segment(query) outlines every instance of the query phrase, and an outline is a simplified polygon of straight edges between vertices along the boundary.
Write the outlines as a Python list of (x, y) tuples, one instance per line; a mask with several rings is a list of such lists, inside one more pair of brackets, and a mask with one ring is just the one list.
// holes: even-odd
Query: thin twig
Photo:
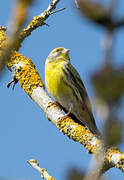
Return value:
[(52, 14), (65, 10), (67, 8), (62, 8), (60, 9), (59, 9), (50, 13), (51, 14)]
[(78, 0), (75, 0), (75, 4), (78, 10), (79, 9), (80, 9), (78, 2)]
[(57, 3), (61, 0), (53, 0), (49, 5), (46, 11), (52, 12), (55, 8), (56, 10), (56, 7)]
[(32, 160), (28, 160), (27, 163), (28, 163), (34, 168), (41, 173), (41, 177), (44, 179), (49, 180), (47, 179), (52, 180), (56, 180), (51, 176), (50, 176), (47, 170), (43, 168), (40, 168), (39, 163), (34, 159), (30, 159)]

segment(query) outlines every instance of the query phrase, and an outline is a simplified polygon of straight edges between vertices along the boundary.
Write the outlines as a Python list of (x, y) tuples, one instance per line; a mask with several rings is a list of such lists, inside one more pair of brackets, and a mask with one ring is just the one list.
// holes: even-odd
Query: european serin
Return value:
[(58, 47), (53, 50), (49, 55), (46, 60), (45, 67), (45, 80), (47, 88), (50, 94), (63, 108), (66, 113), (68, 112), (69, 116), (76, 120), (80, 121), (84, 125), (88, 127), (91, 132), (99, 136), (100, 134), (98, 129), (97, 129), (95, 121), (92, 112), (90, 101), (83, 83), (80, 77), (80, 76), (73, 66), (71, 65), (69, 55), (69, 50), (62, 47)]

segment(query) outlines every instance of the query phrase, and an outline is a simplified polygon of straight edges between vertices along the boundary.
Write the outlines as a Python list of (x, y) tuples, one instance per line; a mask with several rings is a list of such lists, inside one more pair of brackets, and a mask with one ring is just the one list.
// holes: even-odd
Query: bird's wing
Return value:
[(92, 116), (92, 110), (89, 98), (84, 85), (80, 77), (80, 76), (74, 67), (73, 67), (69, 62), (65, 64), (65, 68), (64, 70), (67, 75), (68, 80), (72, 87), (74, 91), (76, 96), (78, 96), (78, 98), (80, 102), (82, 105), (82, 107), (87, 108), (89, 115)]
[(77, 96), (78, 101), (82, 104), (82, 108), (88, 113), (91, 121), (88, 122), (88, 127), (91, 131), (92, 132), (98, 135), (99, 136), (101, 136), (101, 134), (97, 128), (94, 117), (92, 113), (92, 109), (89, 98), (84, 85), (80, 77), (80, 76), (74, 67), (73, 67), (69, 62), (65, 64), (65, 68), (63, 70), (65, 73), (67, 77), (69, 85), (71, 86), (74, 92), (75, 96)]

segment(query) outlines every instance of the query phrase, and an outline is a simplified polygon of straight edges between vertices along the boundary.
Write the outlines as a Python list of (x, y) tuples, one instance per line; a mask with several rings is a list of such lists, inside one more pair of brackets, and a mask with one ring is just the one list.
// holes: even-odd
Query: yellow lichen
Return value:
[(33, 19), (26, 28), (24, 28), (22, 32), (20, 34), (20, 42), (22, 42), (25, 38), (29, 36), (33, 30), (34, 30), (38, 27), (44, 25), (44, 21), (45, 21), (47, 17), (45, 16), (46, 12), (45, 10), (40, 16), (35, 16)]
[(8, 62), (7, 63), (8, 68), (11, 69), (11, 68), (14, 64), (16, 67), (16, 77), (19, 82), (21, 86), (25, 91), (28, 95), (31, 95), (34, 88), (35, 89), (37, 87), (43, 87), (43, 84), (41, 79), (36, 69), (35, 70), (35, 66), (32, 62), (30, 58), (25, 58), (22, 54), (21, 56), (18, 52), (14, 51), (11, 56)]
[(50, 176), (49, 177), (47, 180), (54, 180), (56, 179)]
[[(123, 155), (117, 147), (110, 147), (109, 149), (108, 147), (106, 159), (109, 163), (110, 165), (110, 163), (114, 166), (115, 166), (123, 171), (124, 171), (124, 153)], [(113, 162), (113, 157), (115, 157), (114, 160)]]
[(99, 152), (99, 151), (101, 148), (101, 146), (98, 147), (99, 143), (101, 144), (99, 139), (96, 139), (96, 143), (94, 144), (95, 145), (91, 144), (93, 136), (94, 138), (95, 136), (91, 135), (93, 134), (89, 132), (83, 125), (79, 124), (70, 118), (66, 118), (62, 120), (60, 119), (62, 118), (58, 119), (57, 126), (60, 131), (64, 134), (65, 134), (70, 138), (71, 138), (76, 141), (79, 142), (84, 145), (87, 149), (89, 153), (95, 153)]
[[(48, 180), (55, 180), (53, 177), (48, 174), (46, 169), (41, 169), (40, 174), (41, 172), (41, 177)], [(45, 177), (45, 173), (47, 173), (47, 177)]]
[(111, 158), (113, 154), (121, 154), (121, 153), (118, 149), (117, 147), (112, 147), (108, 149), (107, 154), (107, 158), (109, 162), (111, 162)]

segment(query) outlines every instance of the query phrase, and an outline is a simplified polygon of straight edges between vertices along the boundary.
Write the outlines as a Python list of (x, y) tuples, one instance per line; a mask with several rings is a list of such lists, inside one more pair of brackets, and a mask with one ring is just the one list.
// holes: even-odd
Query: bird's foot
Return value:
[(62, 110), (62, 106), (56, 101), (52, 102), (49, 102), (47, 108), (49, 108), (53, 106), (59, 106)]
[(17, 70), (15, 66), (14, 67), (13, 66), (11, 70), (12, 72), (12, 80), (6, 84), (6, 85), (8, 89), (13, 82), (12, 89), (13, 91), (15, 86), (18, 82), (18, 80), (16, 76), (17, 71), (20, 71), (18, 70)]
[(19, 81), (15, 78), (14, 77), (11, 81), (6, 84), (6, 85), (8, 89), (13, 82), (12, 89), (13, 91), (15, 86), (18, 82)]
[(71, 108), (66, 114), (59, 118), (60, 122), (61, 121), (67, 118), (68, 117), (69, 117), (70, 112), (71, 114)]

